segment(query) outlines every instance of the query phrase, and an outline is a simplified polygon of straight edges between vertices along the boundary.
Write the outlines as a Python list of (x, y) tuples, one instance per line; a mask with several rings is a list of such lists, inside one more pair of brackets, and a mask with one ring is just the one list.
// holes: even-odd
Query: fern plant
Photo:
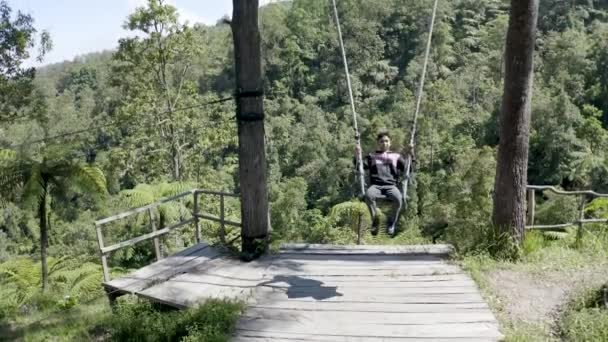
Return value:
[[(103, 293), (100, 283), (102, 279), (102, 272), (100, 266), (94, 263), (86, 262), (66, 257), (60, 258), (48, 257), (49, 273), (49, 289), (52, 296), (48, 296), (44, 299), (62, 308), (74, 305), (79, 301), (84, 301), (99, 297)], [(36, 266), (35, 261), (29, 258), (15, 258), (0, 265), (0, 293), (5, 300), (4, 306), (11, 306), (16, 309), (25, 306), (39, 306), (40, 285), (42, 281), (42, 275)], [(8, 302), (5, 297), (11, 297)]]
[(49, 221), (51, 206), (51, 201), (54, 197), (65, 198), (71, 193), (78, 192), (89, 194), (107, 194), (105, 175), (99, 168), (81, 161), (61, 147), (50, 147), (44, 149), (40, 156), (28, 156), (9, 150), (0, 150), (0, 197), (20, 201), (25, 207), (33, 207), (37, 211), (39, 222), (40, 235), (42, 279), (41, 285), (43, 290), (47, 289), (49, 272), (47, 262), (47, 257)]
[[(135, 188), (121, 191), (118, 197), (119, 206), (126, 208), (135, 208), (145, 206), (156, 202), (164, 198), (170, 197), (185, 192), (194, 188), (194, 184), (187, 182), (164, 182), (156, 184), (138, 184)], [(158, 206), (153, 210), (154, 219), (158, 224), (158, 228), (164, 228), (168, 223), (184, 220), (190, 217), (190, 213), (187, 207), (193, 196), (186, 196), (183, 201), (172, 201)], [(128, 223), (131, 227), (130, 234), (134, 233), (138, 234), (148, 230), (146, 224), (149, 220), (148, 213), (143, 213), (133, 217), (133, 219)], [(136, 249), (131, 247), (120, 251), (116, 255), (120, 258), (127, 260), (131, 259)], [(142, 228), (142, 231), (137, 230)]]
[[(121, 191), (119, 195), (120, 206), (134, 208), (148, 205), (167, 197), (171, 197), (194, 188), (194, 184), (186, 182), (173, 182), (171, 183), (164, 182), (157, 184), (138, 184), (135, 188)], [(159, 218), (160, 227), (163, 227), (167, 221), (178, 218), (185, 215), (185, 208), (176, 201), (173, 201), (156, 207)], [(190, 200), (189, 195), (185, 200)]]
[(556, 231), (550, 230), (545, 230), (547, 231), (543, 231), (543, 235), (546, 239), (551, 240), (562, 240), (568, 237), (570, 233), (566, 231), (562, 231), (554, 230)]
[(17, 303), (22, 303), (24, 302), (33, 295), (35, 290), (39, 289), (41, 277), (41, 275), (31, 259), (17, 258), (9, 261), (0, 265), (0, 283), (4, 289), (9, 289), (10, 287), (13, 297)]

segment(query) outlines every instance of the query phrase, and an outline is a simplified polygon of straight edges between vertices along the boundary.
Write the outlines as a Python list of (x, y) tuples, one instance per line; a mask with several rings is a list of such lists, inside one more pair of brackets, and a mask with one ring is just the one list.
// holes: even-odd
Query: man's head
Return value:
[(389, 150), (391, 145), (391, 142), (390, 137), (388, 132), (383, 131), (378, 134), (377, 137), (378, 150), (385, 152)]

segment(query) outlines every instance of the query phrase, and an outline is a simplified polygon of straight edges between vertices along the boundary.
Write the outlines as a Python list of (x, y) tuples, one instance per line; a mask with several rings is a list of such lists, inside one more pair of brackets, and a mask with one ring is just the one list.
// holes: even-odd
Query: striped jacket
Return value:
[(369, 179), (370, 185), (378, 185), (382, 186), (391, 185), (397, 185), (399, 178), (405, 171), (405, 164), (406, 162), (403, 156), (399, 153), (389, 151), (385, 152), (377, 151), (367, 155), (363, 159), (363, 167), (365, 170), (369, 170)]

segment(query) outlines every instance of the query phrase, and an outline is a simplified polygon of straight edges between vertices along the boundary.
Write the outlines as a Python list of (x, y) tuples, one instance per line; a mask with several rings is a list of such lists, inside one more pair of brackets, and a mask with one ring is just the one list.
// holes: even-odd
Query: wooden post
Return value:
[(117, 290), (111, 290), (108, 288), (104, 288), (105, 291), (109, 301), (110, 306), (113, 312), (116, 307), (115, 305), (116, 303), (116, 299), (121, 295), (115, 291)]
[(222, 244), (226, 244), (225, 235), (225, 210), (224, 199), (224, 195), (222, 192), (220, 195), (220, 240)]
[[(162, 259), (162, 255), (160, 249), (160, 242), (158, 237), (154, 237), (153, 239), (156, 258), (157, 262), (158, 261)], [(154, 218), (154, 214), (152, 208), (149, 208), (148, 210), (150, 223), (151, 231), (153, 232), (157, 231)]]
[(200, 244), (202, 239), (201, 234), (199, 219), (198, 214), (199, 216), (199, 193), (196, 191), (194, 191), (194, 202), (193, 215), (195, 228), (195, 232), (196, 244)]
[(362, 227), (362, 216), (363, 216), (360, 212), (358, 215), (358, 219), (357, 236), (357, 244), (360, 245), (361, 245)]
[(582, 247), (583, 227), (584, 212), (586, 201), (585, 195), (581, 195), (581, 202), (579, 210), (578, 225), (575, 244), (577, 248), (578, 248)]
[(95, 224), (96, 232), (97, 233), (98, 243), (101, 259), (102, 268), (104, 281), (106, 282), (110, 281), (110, 277), (109, 272), (107, 261), (107, 255), (102, 251), (104, 247), (103, 237), (102, 235), (101, 226), (97, 224)]
[(263, 85), (261, 63), (260, 35), (258, 25), (258, 16), (259, 0), (233, 0), (233, 13), (231, 26), (233, 35), (235, 63), (236, 87), (236, 100), (239, 146), (239, 177), (241, 194), (242, 240), (242, 259), (251, 260), (261, 255), (266, 249), (266, 240), (268, 236), (268, 215), (267, 170), (265, 150), (264, 114), (263, 101)]
[(527, 212), (528, 216), (527, 220), (528, 222), (528, 226), (532, 226), (534, 225), (535, 213), (535, 190), (533, 189), (528, 189), (527, 200)]

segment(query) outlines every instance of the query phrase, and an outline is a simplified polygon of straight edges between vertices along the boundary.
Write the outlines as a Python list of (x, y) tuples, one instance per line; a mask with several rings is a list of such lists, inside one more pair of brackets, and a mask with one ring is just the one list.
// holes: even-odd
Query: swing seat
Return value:
[[(398, 188), (402, 195), (402, 200), (405, 204), (406, 199), (408, 199), (403, 196), (404, 183), (408, 181), (405, 179), (399, 182), (398, 183)], [(376, 200), (383, 201), (390, 201), (386, 195), (381, 195), (377, 197)], [(357, 196), (359, 200), (364, 201), (364, 198), (365, 194), (360, 194)], [(369, 187), (365, 189), (367, 190)]]

